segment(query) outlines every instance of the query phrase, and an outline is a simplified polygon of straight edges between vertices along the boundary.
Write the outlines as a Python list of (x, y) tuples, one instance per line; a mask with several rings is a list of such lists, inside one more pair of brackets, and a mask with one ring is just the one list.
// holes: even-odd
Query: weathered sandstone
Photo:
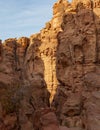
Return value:
[[(18, 39), (12, 38), (5, 40), (3, 44), (0, 39), (0, 130), (33, 130), (38, 129), (49, 130), (53, 129), (58, 130), (100, 130), (100, 0), (74, 0), (70, 3), (66, 0), (58, 0), (53, 7), (53, 16), (52, 18), (39, 33), (31, 35), (30, 38), (22, 37)], [(56, 117), (52, 112), (45, 115), (39, 119), (37, 115), (42, 113), (38, 113), (36, 116), (36, 120), (34, 120), (34, 116), (36, 111), (42, 109), (44, 113), (50, 105), (55, 108)], [(41, 125), (44, 125), (43, 129)], [(41, 119), (41, 123), (39, 122)]]
[(100, 102), (100, 97), (99, 99), (100, 93), (100, 81), (99, 83), (100, 74), (99, 76), (100, 70), (100, 61), (99, 63), (100, 57), (99, 51), (100, 41), (99, 43), (100, 36), (99, 32), (100, 28), (100, 1), (83, 0), (73, 0), (71, 5), (71, 10), (67, 10), (65, 15), (63, 18), (62, 27), (62, 31), (58, 33), (58, 44), (59, 42), (57, 49), (57, 60), (56, 64), (57, 78), (59, 82), (59, 85), (57, 89), (57, 92), (53, 100), (53, 106), (55, 106), (57, 110), (57, 115), (62, 125), (66, 125), (69, 127), (78, 127), (83, 128), (87, 130), (99, 130), (100, 128), (100, 119), (99, 121), (100, 113), (100, 106), (99, 108)]

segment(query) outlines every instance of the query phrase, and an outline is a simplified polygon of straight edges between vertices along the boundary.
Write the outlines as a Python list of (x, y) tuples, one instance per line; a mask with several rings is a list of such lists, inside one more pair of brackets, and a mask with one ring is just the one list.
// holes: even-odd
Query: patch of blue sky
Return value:
[(39, 32), (45, 25), (45, 23), (49, 21), (51, 19), (52, 15), (52, 8), (53, 4), (58, 0), (45, 0), (41, 1), (37, 0), (0, 0), (0, 39), (4, 40), (8, 38), (25, 36), (29, 37), (31, 34)]

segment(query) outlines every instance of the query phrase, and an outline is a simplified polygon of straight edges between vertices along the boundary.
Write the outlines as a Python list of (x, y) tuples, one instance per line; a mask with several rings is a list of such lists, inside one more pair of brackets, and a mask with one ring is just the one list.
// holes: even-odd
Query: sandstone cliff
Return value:
[(3, 44), (0, 40), (0, 130), (34, 130), (33, 119), (34, 113), (37, 109), (42, 108), (49, 107), (50, 105), (56, 108), (56, 114), (61, 125), (67, 126), (70, 129), (77, 130), (81, 129), (88, 130), (100, 130), (100, 80), (99, 82), (100, 74), (100, 0), (73, 0), (71, 4), (66, 0), (58, 0), (53, 7), (53, 17), (39, 33), (31, 35), (30, 38), (23, 37), (18, 39), (7, 39)]
[(66, 125), (65, 124), (69, 127), (79, 127), (83, 128), (87, 130), (99, 130), (100, 128), (100, 119), (99, 121), (100, 113), (100, 80), (99, 82), (100, 74), (100, 54), (99, 50), (100, 46), (100, 1), (96, 0), (95, 1), (87, 0), (82, 1), (80, 0), (73, 0), (73, 1), (70, 6), (69, 9), (67, 8), (65, 16), (63, 18), (62, 27), (62, 31), (58, 33), (58, 41), (59, 43), (57, 49), (57, 60), (56, 64), (57, 78), (60, 84), (59, 84), (53, 103), (57, 110), (57, 114), (60, 120), (62, 125)]

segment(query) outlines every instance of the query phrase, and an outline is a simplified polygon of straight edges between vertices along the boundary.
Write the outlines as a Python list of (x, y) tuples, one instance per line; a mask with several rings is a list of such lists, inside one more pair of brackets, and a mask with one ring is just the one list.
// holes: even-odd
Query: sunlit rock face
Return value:
[[(31, 35), (30, 38), (22, 37), (18, 39), (14, 38), (7, 39), (4, 43), (0, 40), (0, 130), (35, 130), (33, 121), (34, 114), (36, 110), (49, 107), (50, 105), (54, 107), (58, 119), (60, 124), (65, 127), (61, 127), (57, 124), (57, 130), (100, 130), (100, 123), (99, 119), (100, 115), (100, 75), (100, 16), (100, 0), (73, 0), (71, 4), (66, 0), (58, 0), (53, 7), (53, 16), (52, 18), (39, 33)], [(45, 127), (49, 130), (56, 127), (54, 126), (54, 122), (52, 122), (51, 127)], [(46, 118), (50, 123), (48, 114)], [(47, 123), (43, 119), (42, 123)]]
[[(57, 36), (58, 32), (62, 30), (61, 28), (61, 24), (63, 19), (64, 13), (65, 15), (65, 10), (69, 4), (66, 0), (64, 1), (59, 1), (54, 4), (53, 9), (53, 15), (52, 19), (48, 22), (46, 23), (45, 28), (42, 29), (39, 34), (36, 35), (38, 35), (38, 39), (40, 42), (40, 44), (37, 44), (35, 45), (37, 49), (35, 54), (37, 54), (39, 58), (43, 61), (44, 67), (42, 71), (41, 69), (41, 74), (43, 75), (46, 82), (48, 91), (51, 93), (50, 99), (50, 103), (51, 102), (56, 92), (56, 89), (58, 85), (58, 82), (56, 76), (56, 54), (58, 43), (58, 41)], [(32, 44), (34, 43), (35, 35), (32, 35), (30, 38), (30, 43)], [(41, 67), (36, 67), (39, 68)]]
[(40, 31), (41, 35), (41, 39), (42, 43), (40, 47), (38, 48), (40, 48), (41, 58), (44, 62), (45, 71), (44, 72), (44, 78), (47, 84), (47, 88), (48, 90), (51, 94), (50, 100), (51, 102), (55, 94), (57, 86), (58, 86), (58, 82), (56, 76), (56, 54), (58, 42), (57, 37), (58, 32), (61, 30), (61, 25), (65, 11), (66, 6), (67, 8), (68, 2), (66, 1), (58, 1), (58, 2), (54, 4), (53, 9), (53, 18), (47, 23), (46, 24), (45, 28)]

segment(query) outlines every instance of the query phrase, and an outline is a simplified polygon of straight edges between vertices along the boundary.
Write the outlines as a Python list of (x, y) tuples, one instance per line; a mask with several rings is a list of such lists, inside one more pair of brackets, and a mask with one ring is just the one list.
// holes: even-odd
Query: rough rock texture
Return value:
[[(29, 45), (31, 41), (27, 38), (23, 37), (19, 39), (10, 39), (6, 40), (3, 44), (0, 44), (0, 54), (1, 59), (0, 66), (0, 126), (1, 130), (12, 130), (12, 129), (16, 130), (20, 129), (21, 130), (33, 130), (33, 124), (32, 120), (33, 116), (35, 110), (39, 108), (49, 106), (49, 92), (48, 92), (46, 84), (44, 80), (43, 75), (41, 75), (41, 71), (43, 71), (43, 67), (44, 67), (42, 60), (35, 54), (35, 44), (40, 43), (40, 41), (34, 41), (33, 45)], [(36, 65), (38, 64), (39, 66)]]
[(60, 126), (55, 113), (54, 114), (54, 110), (49, 108), (44, 108), (46, 109), (42, 109), (35, 111), (34, 118), (33, 117), (34, 121), (33, 119), (34, 123), (34, 130), (38, 130), (36, 129), (43, 130), (82, 130), (84, 129), (78, 128), (76, 128), (72, 127), (74, 128), (69, 128), (65, 126)]
[[(37, 45), (37, 47), (39, 50), (39, 56), (42, 60), (44, 64), (44, 78), (47, 84), (47, 88), (48, 90), (51, 94), (50, 100), (51, 102), (53, 98), (56, 91), (56, 90), (58, 83), (56, 76), (56, 51), (58, 43), (57, 36), (58, 33), (61, 29), (61, 25), (65, 11), (65, 7), (66, 9), (68, 5), (68, 3), (66, 0), (64, 1), (58, 1), (58, 2), (54, 4), (53, 9), (53, 19), (52, 17), (51, 21), (47, 22), (45, 28), (40, 31), (40, 35), (39, 40), (41, 40), (42, 45)], [(30, 38), (30, 42), (33, 43), (34, 39), (34, 35), (33, 34)]]
[(56, 64), (57, 78), (60, 84), (59, 85), (57, 89), (57, 92), (53, 100), (52, 104), (56, 107), (57, 111), (57, 115), (60, 120), (60, 123), (69, 127), (78, 127), (83, 128), (87, 130), (99, 130), (100, 128), (100, 80), (99, 82), (100, 74), (100, 49), (99, 51), (100, 45), (100, 1), (98, 0), (93, 1), (89, 0), (73, 0), (69, 8), (70, 8), (68, 11), (68, 7), (66, 13), (63, 19), (62, 27), (62, 31), (58, 33), (58, 41), (59, 43), (57, 49), (57, 60)]
[[(59, 127), (62, 130), (99, 130), (100, 128), (100, 0), (73, 0), (71, 4), (66, 0), (58, 0), (53, 7), (53, 17), (46, 25), (38, 34), (31, 35), (30, 38), (22, 37), (18, 39), (13, 39), (15, 38), (7, 39), (2, 45), (2, 41), (0, 39), (0, 130), (34, 130), (34, 114), (37, 109), (49, 107), (50, 103), (54, 107), (56, 108), (56, 112), (59, 122), (63, 126)], [(48, 114), (44, 119), (42, 123), (45, 124), (53, 117), (57, 120), (51, 113), (50, 117)], [(58, 123), (56, 127), (54, 125), (55, 121), (51, 123), (51, 127), (43, 128), (45, 130), (57, 129)]]

